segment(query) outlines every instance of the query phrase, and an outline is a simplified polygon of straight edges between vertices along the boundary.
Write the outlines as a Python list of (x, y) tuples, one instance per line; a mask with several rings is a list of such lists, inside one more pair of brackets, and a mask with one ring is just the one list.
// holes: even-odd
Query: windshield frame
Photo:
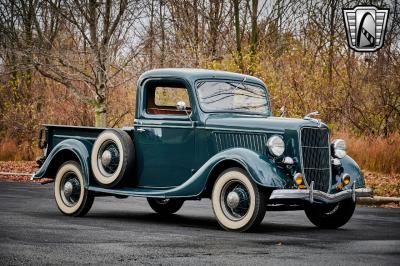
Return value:
[[(250, 115), (271, 116), (272, 114), (272, 109), (268, 90), (264, 84), (249, 81), (245, 79), (241, 80), (233, 79), (224, 79), (212, 78), (208, 78), (206, 79), (200, 79), (196, 80), (194, 84), (195, 86), (195, 91), (199, 107), (200, 110), (204, 113), (230, 113), (245, 114)], [(225, 110), (220, 110), (206, 111), (203, 109), (201, 101), (198, 90), (198, 84), (204, 82), (229, 82), (247, 85), (255, 86), (259, 88), (265, 92), (266, 101), (268, 109), (268, 111), (264, 113), (264, 112), (245, 111)]]

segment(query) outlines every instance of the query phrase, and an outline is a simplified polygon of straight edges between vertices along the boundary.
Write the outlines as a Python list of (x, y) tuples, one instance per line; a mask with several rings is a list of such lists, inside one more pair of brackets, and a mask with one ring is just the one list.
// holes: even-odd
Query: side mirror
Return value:
[(186, 111), (186, 105), (184, 101), (178, 101), (176, 105), (178, 110), (181, 111)]

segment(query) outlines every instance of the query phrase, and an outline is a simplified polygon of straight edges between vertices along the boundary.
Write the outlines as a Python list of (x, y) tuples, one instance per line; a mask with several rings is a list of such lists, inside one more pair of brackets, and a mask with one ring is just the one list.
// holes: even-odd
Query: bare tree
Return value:
[[(121, 44), (128, 34), (132, 34), (131, 29), (139, 16), (138, 2), (125, 0), (113, 1), (109, 0), (103, 1), (94, 0), (82, 1), (54, 1), (50, 0), (43, 3), (42, 10), (48, 10), (51, 15), (56, 17), (64, 23), (57, 27), (60, 32), (57, 40), (48, 39), (47, 29), (51, 26), (45, 17), (39, 15), (35, 17), (37, 36), (36, 44), (31, 46), (35, 53), (34, 66), (43, 76), (54, 80), (64, 85), (74, 93), (79, 99), (94, 106), (96, 126), (106, 127), (107, 99), (107, 92), (112, 86), (112, 80), (132, 59), (135, 54), (132, 46), (128, 47), (125, 59), (121, 61)], [(89, 95), (82, 92), (81, 87), (85, 87), (90, 91)]]

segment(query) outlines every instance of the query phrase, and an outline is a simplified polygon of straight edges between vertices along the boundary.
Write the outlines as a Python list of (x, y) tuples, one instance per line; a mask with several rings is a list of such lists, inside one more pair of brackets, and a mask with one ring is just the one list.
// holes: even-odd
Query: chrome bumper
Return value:
[(270, 200), (303, 200), (312, 203), (315, 201), (317, 202), (330, 203), (335, 203), (347, 199), (352, 198), (355, 203), (357, 197), (372, 197), (372, 190), (369, 188), (355, 188), (355, 184), (353, 184), (352, 188), (333, 194), (329, 194), (318, 190), (314, 190), (312, 186), (308, 189), (278, 189), (273, 191), (270, 197)]

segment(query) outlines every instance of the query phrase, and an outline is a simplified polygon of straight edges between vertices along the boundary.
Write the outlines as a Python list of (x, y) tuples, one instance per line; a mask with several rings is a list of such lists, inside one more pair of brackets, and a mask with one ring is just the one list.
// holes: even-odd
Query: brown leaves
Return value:
[[(19, 173), (27, 173), (32, 174), (37, 170), (37, 166), (36, 162), (32, 161), (0, 161), (0, 172)], [(20, 182), (27, 182), (30, 180), (31, 176), (21, 175), (1, 175), (0, 173), (0, 180), (10, 180)]]

